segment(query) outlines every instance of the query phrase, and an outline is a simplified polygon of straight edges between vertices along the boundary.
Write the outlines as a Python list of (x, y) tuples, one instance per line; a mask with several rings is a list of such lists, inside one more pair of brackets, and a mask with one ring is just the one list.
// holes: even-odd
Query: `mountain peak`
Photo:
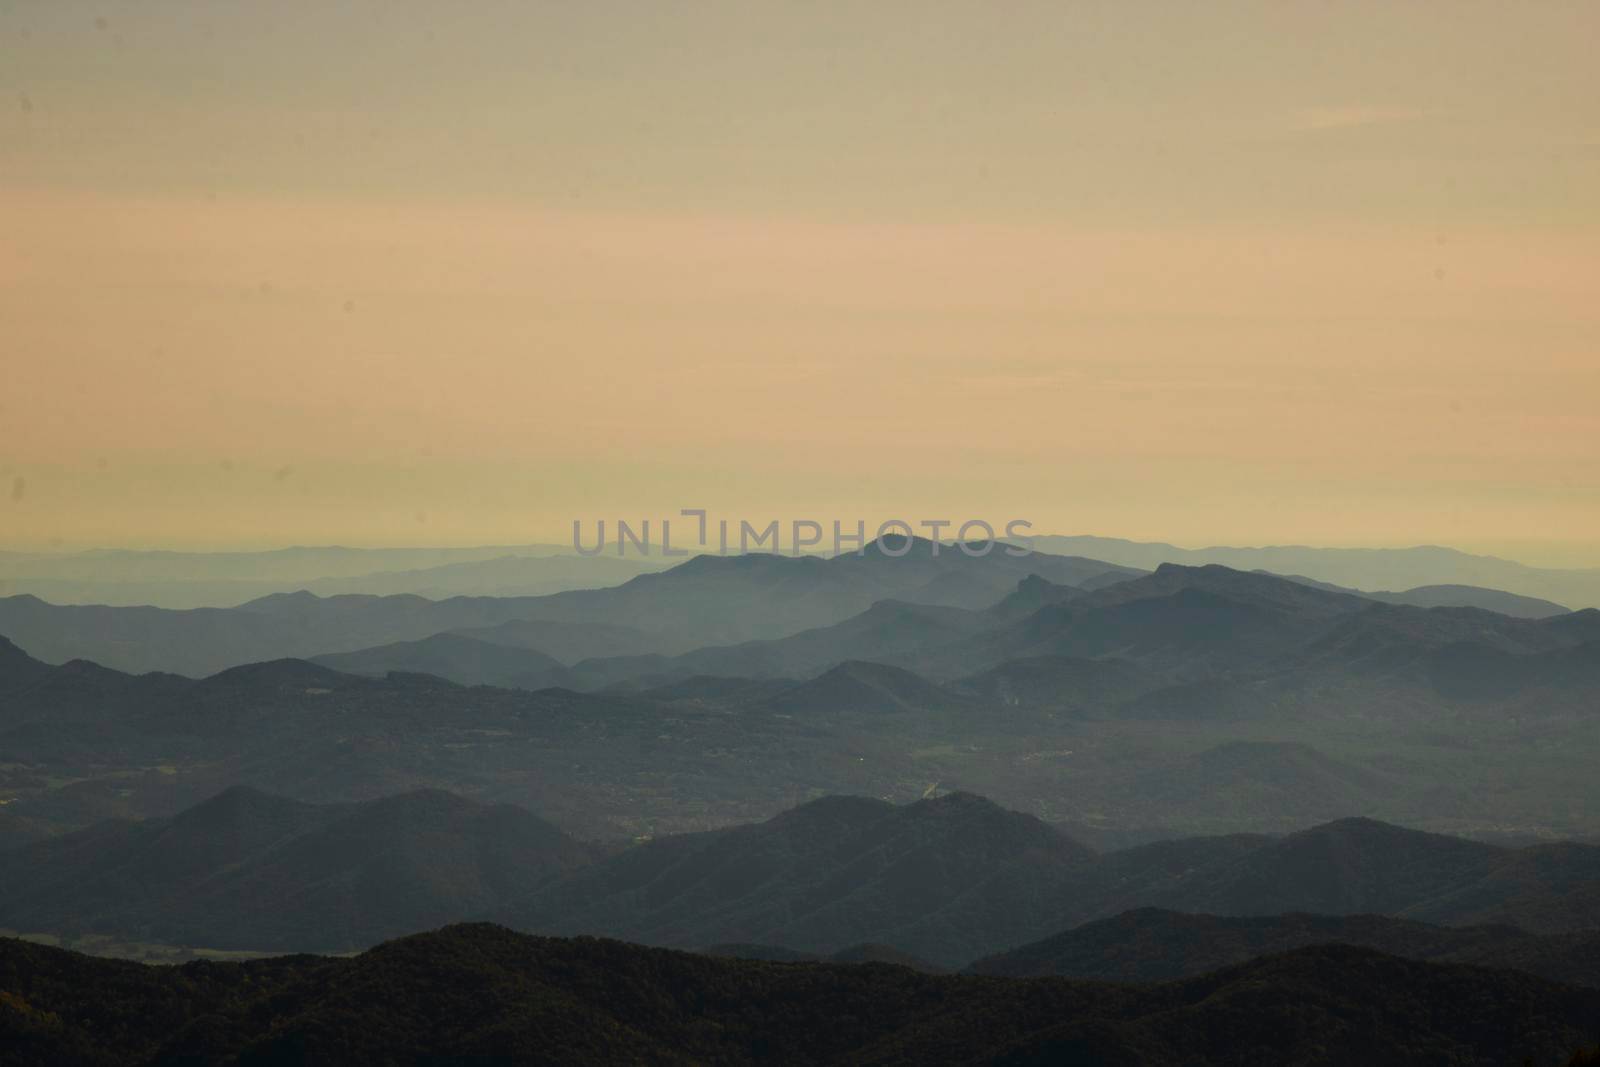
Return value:
[(334, 688), (343, 686), (355, 681), (351, 676), (302, 659), (284, 658), (262, 662), (246, 664), (219, 672), (205, 679), (206, 684), (233, 685), (270, 685), (313, 688)]
[(816, 820), (844, 822), (859, 824), (880, 818), (895, 810), (895, 806), (886, 800), (866, 796), (831, 794), (813, 799), (780, 813), (771, 820), (775, 824), (785, 821)]
[(1045, 607), (1074, 600), (1084, 595), (1084, 591), (1074, 586), (1052, 582), (1036, 573), (1031, 573), (1018, 581), (1015, 589), (988, 609), (991, 614), (1006, 617), (1019, 617)]
[(700, 553), (660, 574), (681, 577), (687, 575), (717, 573), (734, 573), (785, 565), (794, 557), (768, 552), (750, 552), (746, 553)]
[(1320, 588), (1264, 571), (1242, 571), (1215, 563), (1192, 566), (1168, 562), (1160, 564), (1150, 575), (1118, 583), (1092, 594), (1105, 603), (1197, 592), (1324, 616), (1354, 612), (1373, 607), (1375, 602), (1359, 594)]
[[(867, 543), (862, 550), (866, 554), (878, 554), (893, 558), (908, 555), (932, 555), (937, 545), (932, 540), (915, 535), (891, 534), (882, 535)], [(937, 548), (945, 552), (959, 552), (959, 548), (949, 545), (938, 544)]]
[(194, 819), (207, 820), (222, 813), (235, 814), (250, 812), (268, 812), (302, 810), (309, 806), (300, 802), (245, 784), (234, 784), (178, 815), (175, 820)]
[(808, 680), (772, 697), (767, 703), (774, 709), (794, 712), (837, 711), (864, 713), (884, 713), (952, 707), (965, 702), (963, 698), (908, 670), (873, 661), (847, 660)]
[(819, 676), (817, 680), (833, 677), (840, 677), (886, 679), (910, 679), (918, 677), (912, 672), (875, 661), (856, 659), (849, 659), (840, 662)]
[[(964, 790), (953, 791), (919, 800), (901, 809), (903, 817), (918, 822), (926, 821), (961, 828), (953, 831), (964, 839), (975, 834), (983, 839), (982, 847), (1019, 852), (1031, 849), (1043, 849), (1062, 858), (1076, 862), (1090, 859), (1094, 854), (1092, 849), (1033, 815), (1006, 808), (987, 797)], [(972, 837), (971, 845), (979, 847), (977, 837)]]
[(305, 589), (295, 591), (274, 593), (252, 599), (240, 605), (240, 609), (276, 609), (290, 606), (310, 604), (322, 600), (323, 598)]
[(1016, 592), (1020, 594), (1036, 595), (1054, 586), (1052, 584), (1036, 573), (1031, 573), (1017, 583)]
[(1462, 838), (1404, 827), (1369, 817), (1349, 816), (1316, 825), (1289, 835), (1283, 842), (1322, 840), (1336, 840), (1367, 845), (1398, 845), (1408, 843), (1413, 846), (1461, 847), (1470, 850), (1494, 850), (1498, 847)]
[(1449, 889), (1482, 876), (1507, 855), (1504, 849), (1466, 839), (1405, 828), (1367, 818), (1352, 817), (1317, 825), (1290, 835), (1249, 854), (1219, 874), (1217, 883), (1202, 887), (1185, 904), (1185, 910), (1244, 915), (1294, 911), (1328, 914), (1396, 913)]
[(1007, 810), (986, 797), (966, 790), (955, 790), (917, 801), (913, 806), (919, 806), (929, 811), (962, 811), (1003, 813), (1010, 814)]

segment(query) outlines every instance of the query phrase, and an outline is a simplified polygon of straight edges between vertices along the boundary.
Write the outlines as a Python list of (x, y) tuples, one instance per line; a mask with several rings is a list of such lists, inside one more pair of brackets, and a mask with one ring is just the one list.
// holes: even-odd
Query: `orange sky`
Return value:
[(0, 546), (473, 543), (566, 539), (572, 518), (658, 515), (693, 505), (751, 518), (1028, 517), (1039, 531), (1094, 532), (1191, 543), (1458, 544), (1549, 562), (1600, 564), (1600, 80), (1586, 52), (1600, 29), (1595, 7), (1221, 6), (1207, 19), (1175, 6), (971, 6), (701, 6), (670, 21), (636, 6), (573, 11), (485, 3), (443, 16), (422, 5), (373, 8), (14, 5), (0, 18), (0, 446)]

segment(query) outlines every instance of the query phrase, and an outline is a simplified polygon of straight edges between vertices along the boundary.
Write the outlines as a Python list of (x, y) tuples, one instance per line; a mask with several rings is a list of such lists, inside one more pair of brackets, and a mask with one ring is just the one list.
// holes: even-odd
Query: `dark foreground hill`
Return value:
[(239, 786), (170, 819), (105, 822), (87, 830), (23, 847), (0, 866), (0, 926), (31, 932), (108, 934), (139, 941), (253, 951), (341, 951), (369, 946), (389, 937), (481, 915), (525, 896), (544, 880), (594, 859), (593, 851), (523, 809), (508, 805), (485, 805), (430, 789), (355, 804), (311, 805)]
[(1220, 917), (1147, 908), (1124, 912), (973, 963), (970, 973), (1022, 978), (1050, 976), (1128, 982), (1149, 982), (1191, 977), (1248, 960), (1313, 945), (1340, 944), (1375, 949), (1410, 959), (1457, 962), (1520, 970), (1555, 981), (1600, 988), (1600, 930), (1541, 937), (1511, 926), (1443, 927), (1377, 915), (1338, 916), (1297, 914), (1262, 917)]
[(1273, 839), (1240, 835), (1159, 842), (1104, 854), (1079, 871), (1063, 901), (1058, 931), (1136, 908), (1157, 907), (1173, 911), (1230, 916), (1280, 916), (1287, 913), (1351, 916), (1380, 914), (1444, 926), (1513, 926), (1537, 934), (1566, 934), (1600, 927), (1600, 847), (1570, 842), (1510, 849), (1445, 835), (1425, 833), (1363, 818), (1346, 818)]
[(92, 958), (12, 940), (0, 941), (0, 1056), (13, 1065), (121, 1064), (518, 1062), (529, 1063), (731, 1063), (1283, 1064), (1552, 1063), (1600, 1034), (1600, 994), (1510, 972), (1415, 962), (1342, 946), (1303, 949), (1169, 985), (1134, 987), (1068, 981), (925, 975), (900, 966), (761, 962), (710, 957), (590, 939), (546, 940), (478, 924), (409, 937), (349, 959), (293, 957), (234, 964), (198, 963), (162, 968)]
[(777, 962), (881, 963), (901, 966), (925, 973), (950, 973), (950, 968), (943, 967), (888, 945), (863, 943), (826, 955), (802, 952), (778, 946), (753, 944), (729, 944), (709, 946), (701, 950), (704, 954), (721, 957)]

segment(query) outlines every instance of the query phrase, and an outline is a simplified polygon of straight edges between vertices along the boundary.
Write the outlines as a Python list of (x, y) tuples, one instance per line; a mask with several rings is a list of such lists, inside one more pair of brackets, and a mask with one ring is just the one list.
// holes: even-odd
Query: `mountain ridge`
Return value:
[[(586, 1063), (935, 1062), (1188, 1064), (1197, 1067), (1244, 1062), (1453, 1062), (1472, 1065), (1554, 1061), (1599, 1035), (1600, 994), (1511, 971), (1412, 961), (1343, 945), (1304, 948), (1165, 985), (1132, 987), (1052, 978), (1032, 980), (926, 974), (883, 963), (778, 963), (697, 955), (606, 940), (533, 938), (482, 923), (399, 938), (347, 960), (310, 957), (148, 968), (0, 938), (0, 1035), (26, 1066), (166, 1062), (394, 1062), (417, 1059)], [(124, 1013), (102, 1010), (111, 995)]]

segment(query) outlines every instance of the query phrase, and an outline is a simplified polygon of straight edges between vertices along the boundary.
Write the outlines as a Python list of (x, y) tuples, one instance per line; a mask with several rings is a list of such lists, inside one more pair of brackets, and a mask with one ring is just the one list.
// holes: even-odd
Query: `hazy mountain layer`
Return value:
[(857, 942), (881, 942), (948, 966), (963, 963), (992, 945), (1010, 943), (1039, 928), (1055, 911), (1051, 891), (1063, 885), (1066, 872), (1092, 860), (1090, 851), (1037, 820), (961, 793), (899, 807), (862, 798), (825, 798), (758, 825), (663, 839), (638, 847), (550, 887), (504, 913), (507, 923), (543, 932), (592, 933), (682, 947), (731, 942), (776, 944), (804, 951), (832, 953)]
[(999, 548), (981, 557), (918, 540), (908, 546), (871, 544), (862, 553), (829, 558), (768, 555), (698, 556), (666, 571), (639, 575), (614, 587), (570, 590), (545, 596), (459, 596), (437, 602), (413, 595), (318, 597), (305, 592), (267, 596), (232, 608), (177, 611), (149, 607), (61, 606), (24, 595), (0, 598), (0, 631), (36, 657), (53, 663), (81, 657), (120, 669), (203, 675), (237, 664), (281, 657), (335, 654), (428, 637), (444, 631), (495, 626), (516, 620), (622, 626), (652, 634), (650, 652), (675, 653), (697, 645), (782, 636), (848, 619), (890, 596), (960, 607), (982, 607), (1000, 599), (1031, 573), (1069, 584), (1093, 576), (1129, 572), (1112, 564), (1039, 554), (1015, 558)]
[[(432, 790), (354, 804), (310, 805), (236, 787), (168, 819), (112, 821), (18, 849), (0, 874), (0, 927), (68, 937), (103, 935), (122, 941), (261, 951), (364, 947), (401, 932), (487, 915), (529, 932), (603, 935), (670, 947), (742, 946), (764, 959), (776, 951), (837, 959), (847, 948), (882, 960), (897, 952), (950, 969), (1025, 944), (985, 972), (1146, 979), (1186, 976), (1253, 956), (1331, 940), (1381, 947), (1407, 957), (1497, 963), (1586, 984), (1600, 975), (1581, 961), (1600, 924), (1600, 846), (1567, 843), (1511, 849), (1350, 817), (1277, 838), (1252, 835), (1188, 838), (1098, 854), (1032, 817), (960, 792), (899, 806), (864, 797), (823, 797), (761, 823), (660, 838), (602, 856), (518, 807), (482, 805)], [(1218, 916), (1259, 918), (1231, 924)], [(1361, 916), (1343, 925), (1326, 917)]]
[(29, 931), (110, 933), (126, 939), (255, 951), (343, 950), (366, 947), (386, 938), (488, 913), (526, 895), (542, 881), (592, 860), (595, 853), (524, 810), (507, 805), (485, 806), (442, 792), (417, 792), (351, 805), (307, 805), (244, 788), (233, 788), (170, 819), (106, 823), (12, 853), (0, 874), (0, 926)]
[(401, 642), (372, 649), (315, 657), (311, 662), (351, 674), (383, 676), (393, 671), (429, 674), (452, 680), (470, 679), (472, 684), (484, 684), (510, 688), (539, 688), (564, 668), (560, 660), (531, 649), (507, 647), (454, 633), (441, 633), (417, 641)]
[[(1358, 819), (1342, 819), (1279, 838), (1244, 837), (1181, 839), (1097, 856), (1034, 821), (971, 796), (955, 794), (898, 808), (865, 799), (833, 798), (815, 801), (761, 824), (654, 841), (549, 884), (501, 916), (509, 925), (544, 933), (595, 933), (675, 947), (728, 943), (765, 944), (826, 956), (856, 942), (882, 943), (948, 967), (992, 951), (1141, 905), (1236, 917), (1286, 914), (1406, 916), (1459, 925), (1496, 922), (1554, 935), (1600, 927), (1595, 915), (1549, 907), (1578, 893), (1600, 898), (1600, 847), (1569, 844), (1515, 850)], [(1440, 954), (1473, 943), (1439, 934)], [(1215, 959), (1208, 967), (1257, 953)]]
[(1571, 608), (1600, 608), (1600, 569), (1542, 569), (1494, 557), (1474, 555), (1435, 545), (1396, 549), (1320, 548), (1305, 546), (1225, 547), (1186, 549), (1163, 543), (1150, 543), (1091, 536), (1038, 536), (1032, 542), (1040, 551), (1088, 556), (1143, 569), (1153, 569), (1163, 563), (1218, 564), (1242, 570), (1262, 570), (1282, 575), (1297, 575), (1362, 590), (1410, 590), (1420, 598), (1409, 602), (1425, 606), (1419, 587), (1450, 585), (1484, 588), (1549, 601)]
[(230, 607), (271, 594), (305, 590), (326, 596), (345, 594), (385, 595), (412, 594), (438, 599), (461, 595), (542, 595), (569, 589), (608, 586), (669, 564), (658, 557), (579, 557), (569, 548), (534, 545), (403, 549), (295, 548), (264, 552), (197, 553), (117, 551), (37, 554), (0, 554), (0, 596), (30, 594), (56, 604), (98, 604), (171, 608)]
[[(556, 665), (525, 643), (567, 634), (566, 650), (645, 633), (606, 622), (517, 621), (352, 658), (352, 668), (392, 677), (359, 678), (302, 661), (254, 663), (195, 682), (172, 675), (129, 676), (79, 659), (51, 669), (11, 647), (0, 660), (0, 844), (87, 825), (103, 817), (169, 815), (239, 781), (318, 801), (344, 801), (428, 786), (525, 805), (591, 835), (630, 836), (760, 819), (822, 793), (858, 793), (903, 801), (947, 790), (978, 792), (1106, 845), (1201, 833), (1287, 830), (1346, 814), (1511, 840), (1594, 834), (1592, 754), (1600, 740), (1600, 611), (1526, 620), (1474, 609), (1399, 606), (1224, 567), (1170, 567), (1088, 591), (1028, 577), (983, 609), (880, 601), (852, 618), (775, 640), (701, 649), (687, 656), (613, 657)], [(291, 596), (266, 600), (241, 615), (298, 635), (334, 626), (348, 636), (376, 619), (516, 609), (517, 600), (392, 602)], [(471, 670), (505, 684), (565, 687), (526, 691), (458, 686), (429, 675)], [(648, 580), (700, 582), (671, 571)], [(620, 688), (579, 693), (609, 679)]]

